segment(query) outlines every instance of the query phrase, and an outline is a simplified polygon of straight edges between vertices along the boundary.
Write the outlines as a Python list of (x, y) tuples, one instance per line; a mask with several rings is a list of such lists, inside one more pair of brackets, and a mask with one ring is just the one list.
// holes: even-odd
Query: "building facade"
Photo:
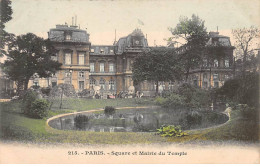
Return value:
[[(104, 98), (112, 94), (118, 94), (121, 92), (135, 93), (135, 91), (141, 91), (146, 96), (150, 96), (154, 95), (156, 86), (154, 83), (145, 81), (137, 86), (133, 86), (132, 73), (132, 64), (135, 57), (146, 49), (149, 49), (148, 43), (146, 38), (140, 29), (136, 29), (127, 36), (121, 38), (112, 45), (91, 45), (89, 38), (89, 34), (84, 30), (79, 29), (77, 26), (57, 25), (56, 28), (51, 29), (48, 33), (48, 38), (52, 41), (56, 51), (56, 56), (53, 56), (53, 60), (58, 60), (62, 65), (61, 70), (51, 77), (44, 79), (40, 79), (36, 76), (31, 79), (28, 86), (37, 85), (42, 87), (55, 86), (62, 83), (72, 84), (77, 92), (87, 89), (93, 94), (98, 93)], [(212, 87), (217, 87), (222, 86), (225, 80), (232, 77), (233, 61), (233, 48), (231, 45), (229, 37), (218, 35), (220, 34), (211, 32), (209, 35), (210, 39), (207, 45), (211, 48), (205, 53), (203, 61), (199, 67), (191, 70), (188, 81), (192, 84), (202, 88), (208, 89)], [(175, 82), (159, 82), (159, 91), (168, 90), (173, 90), (183, 82), (181, 81), (177, 81)], [(214, 49), (217, 46), (221, 46), (219, 47)]]

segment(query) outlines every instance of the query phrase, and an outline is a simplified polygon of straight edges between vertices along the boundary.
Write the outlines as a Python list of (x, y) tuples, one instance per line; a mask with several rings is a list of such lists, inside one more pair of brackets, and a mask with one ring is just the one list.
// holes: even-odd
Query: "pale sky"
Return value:
[[(141, 28), (144, 34), (147, 34), (148, 42), (149, 46), (154, 46), (154, 42), (158, 45), (166, 45), (164, 38), (170, 37), (171, 33), (168, 31), (168, 27), (174, 27), (179, 21), (179, 16), (187, 16), (190, 18), (193, 13), (198, 15), (201, 19), (205, 20), (205, 24), (208, 31), (216, 31), (218, 25), (218, 29), (221, 34), (230, 36), (231, 29), (238, 28), (249, 27), (252, 25), (260, 27), (260, 0), (171, 0), (167, 1), (163, 0), (154, 0), (112, 1), (98, 1), (76, 0), (12, 0), (13, 19), (6, 24), (6, 30), (17, 35), (24, 34), (28, 32), (32, 32), (42, 37), (47, 38), (47, 33), (50, 28), (54, 28), (56, 24), (63, 24), (66, 22), (71, 24), (73, 16), (77, 15), (77, 24), (80, 24), (81, 29), (86, 29), (90, 36), (90, 42), (94, 45), (100, 44), (107, 45), (112, 45), (115, 37), (115, 28), (117, 32), (117, 40), (121, 37), (126, 36), (132, 32), (136, 27)], [(138, 24), (138, 19), (142, 21), (144, 25)]]

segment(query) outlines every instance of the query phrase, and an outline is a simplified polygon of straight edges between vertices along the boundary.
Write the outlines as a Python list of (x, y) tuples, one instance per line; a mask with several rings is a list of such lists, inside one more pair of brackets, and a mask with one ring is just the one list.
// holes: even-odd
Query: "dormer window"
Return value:
[(96, 52), (95, 51), (92, 47), (91, 52), (92, 53)]
[(103, 54), (104, 53), (104, 49), (100, 49), (100, 53)]
[(66, 40), (71, 40), (71, 35), (69, 34), (66, 35)]
[(114, 53), (114, 52), (111, 48), (110, 53)]

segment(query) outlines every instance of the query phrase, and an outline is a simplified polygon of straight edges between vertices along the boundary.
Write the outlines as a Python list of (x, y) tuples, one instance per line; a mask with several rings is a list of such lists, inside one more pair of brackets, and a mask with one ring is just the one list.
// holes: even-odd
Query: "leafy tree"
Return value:
[(176, 41), (181, 40), (179, 41), (184, 41), (184, 44), (179, 48), (179, 52), (181, 56), (186, 73), (186, 82), (187, 80), (189, 75), (190, 69), (198, 66), (202, 59), (202, 57), (208, 37), (207, 33), (206, 28), (204, 25), (204, 21), (202, 20), (197, 16), (193, 14), (190, 20), (186, 17), (180, 17), (179, 22), (176, 26), (175, 28), (169, 28), (173, 36), (168, 39), (168, 42), (172, 43), (176, 43)]
[(178, 80), (181, 78), (183, 71), (182, 66), (178, 61), (178, 57), (174, 50), (167, 48), (160, 47), (156, 48), (153, 48), (149, 50), (143, 52), (138, 55), (135, 60), (133, 64), (133, 76), (134, 84), (136, 85), (143, 81), (147, 80), (148, 81), (152, 81), (156, 83), (156, 92), (158, 95), (158, 85), (159, 81), (171, 81)]
[(256, 72), (248, 72), (243, 75), (239, 75), (234, 78), (227, 81), (224, 84), (220, 89), (218, 89), (216, 93), (220, 95), (224, 95), (225, 98), (230, 101), (237, 103), (243, 104), (247, 104), (248, 106), (255, 107), (257, 108), (259, 104), (259, 74)]
[(5, 22), (6, 23), (12, 19), (12, 14), (11, 1), (9, 0), (1, 0), (0, 3), (0, 20), (1, 18), (0, 25), (0, 57), (1, 57), (6, 54), (5, 50), (4, 49), (6, 42), (8, 42), (10, 39), (10, 37), (8, 33), (4, 30), (5, 26)]
[(253, 52), (256, 48), (258, 44), (260, 35), (259, 36), (260, 32), (259, 29), (253, 26), (249, 27), (251, 28), (233, 29), (232, 32), (233, 36), (235, 40), (235, 42), (236, 52), (237, 56), (242, 58), (242, 73), (244, 74), (246, 67), (247, 61), (251, 59), (249, 58), (252, 57)]
[(7, 75), (10, 79), (17, 82), (18, 91), (23, 90), (21, 89), (27, 90), (29, 80), (34, 74), (38, 74), (40, 78), (41, 77), (48, 77), (55, 73), (59, 68), (62, 65), (56, 61), (53, 61), (51, 58), (55, 52), (55, 51), (51, 44), (49, 40), (45, 40), (31, 33), (27, 33), (29, 34), (17, 36), (12, 42), (8, 44), (8, 56), (6, 60), (3, 65), (3, 70)]

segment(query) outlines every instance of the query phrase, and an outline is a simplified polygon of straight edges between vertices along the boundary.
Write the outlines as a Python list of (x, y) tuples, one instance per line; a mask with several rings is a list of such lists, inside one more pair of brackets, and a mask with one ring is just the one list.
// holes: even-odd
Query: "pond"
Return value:
[(221, 113), (217, 113), (209, 111), (185, 111), (169, 109), (166, 109), (158, 107), (152, 107), (150, 108), (128, 109), (124, 109), (116, 110), (116, 113), (111, 116), (106, 116), (103, 112), (87, 113), (74, 114), (57, 118), (49, 121), (49, 125), (53, 128), (61, 130), (79, 130), (83, 131), (104, 132), (155, 132), (160, 126), (165, 125), (180, 125), (183, 130), (187, 130), (205, 128), (225, 123), (229, 119), (227, 115)]

